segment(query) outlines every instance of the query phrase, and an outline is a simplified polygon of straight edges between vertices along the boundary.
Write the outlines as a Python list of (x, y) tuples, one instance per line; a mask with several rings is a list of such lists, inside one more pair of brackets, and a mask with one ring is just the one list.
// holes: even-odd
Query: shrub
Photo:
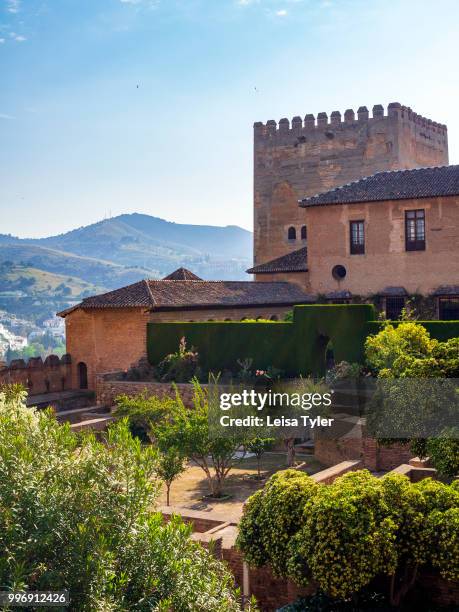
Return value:
[(420, 569), (433, 564), (445, 578), (452, 580), (459, 578), (459, 484), (449, 485), (428, 479), (414, 485), (404, 476), (394, 473), (378, 479), (365, 470), (349, 473), (337, 479), (330, 485), (319, 485), (304, 474), (288, 470), (272, 477), (263, 490), (258, 492), (248, 500), (241, 523), (237, 542), (249, 564), (259, 566), (269, 563), (275, 574), (287, 577), (304, 586), (312, 579), (328, 597), (347, 600), (364, 590), (379, 576), (389, 576), (388, 597), (392, 605), (399, 606), (416, 581)]
[(190, 530), (177, 516), (165, 525), (161, 515), (150, 512), (158, 494), (158, 484), (154, 476), (156, 457), (151, 447), (144, 448), (130, 435), (126, 422), (122, 421), (111, 427), (103, 444), (90, 434), (75, 435), (68, 424), (60, 426), (51, 414), (27, 409), (24, 403), (25, 393), (17, 389), (7, 388), (0, 395), (0, 583), (6, 590), (70, 590), (73, 610), (98, 611), (158, 610), (232, 612), (241, 609), (232, 586), (232, 578), (223, 565), (190, 539)]
[(199, 357), (197, 352), (193, 347), (187, 349), (185, 337), (182, 337), (180, 341), (178, 351), (167, 355), (158, 365), (158, 370), (162, 381), (172, 381), (180, 383), (189, 383), (191, 379), (200, 375), (199, 366)]
[(269, 480), (263, 489), (252, 495), (246, 504), (240, 526), (237, 542), (237, 546), (243, 551), (246, 561), (250, 564), (258, 567), (269, 563), (276, 575), (286, 576), (287, 562), (291, 554), (289, 542), (302, 525), (304, 508), (309, 500), (317, 491), (318, 486), (306, 473), (291, 469), (276, 473)]

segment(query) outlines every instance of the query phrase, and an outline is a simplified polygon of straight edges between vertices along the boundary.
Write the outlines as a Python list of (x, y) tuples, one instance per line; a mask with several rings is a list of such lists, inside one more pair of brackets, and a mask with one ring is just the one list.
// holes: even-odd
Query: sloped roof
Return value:
[(311, 298), (295, 285), (285, 282), (220, 281), (168, 280), (143, 280), (131, 285), (102, 294), (86, 298), (77, 306), (70, 310), (63, 311), (58, 315), (65, 316), (76, 308), (88, 309), (109, 308), (144, 308), (156, 310), (179, 309), (214, 307), (235, 307), (265, 305), (290, 305), (310, 302)]
[(437, 288), (433, 295), (436, 296), (459, 296), (459, 285), (445, 285), (447, 286), (442, 286)]
[(352, 182), (320, 194), (300, 200), (299, 207), (310, 207), (337, 204), (383, 201), (459, 195), (459, 165), (431, 167), (407, 170), (380, 172), (357, 181)]
[(253, 267), (247, 270), (247, 273), (252, 274), (274, 273), (281, 272), (305, 272), (308, 270), (307, 265), (307, 247), (302, 248), (262, 264)]
[(179, 267), (178, 269), (163, 278), (163, 280), (194, 280), (199, 281), (203, 280), (189, 270), (183, 267)]

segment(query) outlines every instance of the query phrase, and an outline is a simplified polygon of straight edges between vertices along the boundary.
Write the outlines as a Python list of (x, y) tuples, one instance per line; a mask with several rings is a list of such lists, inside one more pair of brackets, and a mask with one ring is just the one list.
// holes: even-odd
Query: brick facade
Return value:
[(138, 363), (140, 359), (146, 357), (147, 340), (146, 342), (147, 323), (151, 321), (181, 321), (238, 320), (244, 319), (277, 317), (280, 321), (291, 306), (272, 306), (262, 305), (257, 307), (190, 309), (151, 312), (143, 308), (98, 308), (88, 309), (76, 308), (65, 316), (67, 350), (72, 356), (72, 373), (71, 377), (73, 388), (81, 388), (78, 372), (78, 363), (86, 364), (88, 376), (88, 388), (92, 390), (96, 389), (96, 378), (98, 374), (120, 370), (126, 370)]
[[(305, 212), (297, 206), (300, 199), (382, 171), (448, 164), (448, 148), (446, 127), (419, 116), (410, 110), (395, 103), (389, 106), (387, 116), (380, 105), (374, 106), (371, 119), (366, 108), (361, 106), (356, 116), (353, 110), (346, 111), (343, 121), (339, 112), (333, 112), (329, 120), (326, 113), (319, 113), (316, 123), (314, 115), (306, 115), (304, 121), (299, 117), (295, 117), (290, 124), (289, 119), (281, 119), (278, 124), (274, 121), (254, 124), (254, 265), (260, 264), (299, 248), (306, 243), (301, 238), (301, 227), (307, 224)], [(288, 227), (295, 227), (296, 240), (288, 240)]]
[[(304, 208), (306, 222), (310, 230), (308, 234), (308, 252), (309, 286), (314, 294), (326, 294), (332, 292), (347, 291), (354, 295), (369, 296), (383, 291), (388, 286), (404, 287), (409, 294), (429, 295), (442, 285), (459, 284), (459, 196), (390, 201), (361, 204), (356, 203)], [(405, 211), (420, 209), (425, 210), (425, 250), (415, 251), (405, 251)], [(350, 221), (363, 220), (365, 229), (365, 254), (350, 254)], [(337, 264), (346, 268), (346, 276), (341, 280), (333, 278), (332, 271)]]

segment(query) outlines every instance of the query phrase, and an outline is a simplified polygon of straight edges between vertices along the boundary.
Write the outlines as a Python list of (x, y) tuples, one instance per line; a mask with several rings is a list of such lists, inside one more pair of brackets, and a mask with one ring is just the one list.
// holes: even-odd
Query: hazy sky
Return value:
[(125, 212), (143, 212), (179, 222), (240, 225), (252, 229), (252, 122), (333, 110), (398, 101), (449, 127), (450, 163), (459, 163), (459, 1), (447, 0), (0, 0), (0, 232), (32, 237), (54, 234)]

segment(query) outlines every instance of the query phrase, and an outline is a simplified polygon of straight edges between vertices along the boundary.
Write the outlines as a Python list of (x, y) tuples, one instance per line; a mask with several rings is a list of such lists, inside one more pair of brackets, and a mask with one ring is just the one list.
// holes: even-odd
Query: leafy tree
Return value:
[(181, 409), (181, 405), (175, 399), (168, 397), (149, 396), (146, 392), (134, 396), (120, 395), (115, 400), (116, 407), (114, 412), (116, 416), (128, 418), (131, 432), (143, 441), (156, 442), (155, 429), (159, 424), (168, 419), (172, 419), (175, 414)]
[[(376, 372), (379, 379), (394, 379), (394, 383), (386, 386), (387, 392), (376, 394), (370, 409), (371, 416), (370, 420), (377, 431), (377, 425), (386, 422), (396, 423), (401, 432), (413, 432), (398, 442), (409, 443), (412, 451), (422, 457), (431, 456), (432, 464), (444, 475), (451, 477), (458, 473), (459, 465), (457, 428), (452, 427), (457, 421), (459, 414), (459, 398), (455, 378), (459, 377), (459, 338), (453, 338), (443, 342), (431, 338), (427, 330), (418, 323), (407, 321), (395, 326), (388, 324), (382, 331), (366, 340), (366, 356), (368, 365)], [(384, 444), (395, 441), (377, 433), (379, 441)], [(398, 384), (396, 379), (413, 379)], [(427, 438), (425, 431), (432, 432), (432, 437)], [(432, 378), (445, 380), (437, 380), (430, 382)]]
[(33, 411), (24, 405), (25, 393), (18, 387), (7, 387), (0, 394), (0, 583), (4, 589), (54, 590), (69, 589), (71, 596), (71, 610), (108, 611), (155, 610), (233, 612), (241, 609), (230, 575), (223, 565), (190, 539), (190, 529), (175, 516), (165, 525), (161, 515), (151, 511), (158, 494), (158, 482), (155, 478), (156, 452), (132, 437), (124, 419), (111, 427), (103, 444), (91, 434), (74, 435), (68, 424), (60, 426), (50, 413)]
[(245, 559), (250, 565), (258, 567), (269, 564), (276, 575), (285, 576), (287, 563), (290, 557), (290, 539), (300, 530), (303, 520), (304, 512), (308, 502), (317, 492), (318, 485), (306, 473), (291, 469), (275, 473), (268, 481), (264, 488), (251, 496), (244, 506), (244, 513), (239, 528), (237, 546), (243, 551)]
[(306, 475), (288, 470), (283, 474), (277, 474), (269, 480), (263, 491), (258, 492), (248, 500), (240, 527), (238, 542), (246, 560), (252, 565), (260, 566), (269, 563), (275, 574), (292, 579), (299, 584), (305, 585), (312, 579), (325, 594), (333, 598), (347, 599), (366, 588), (377, 576), (389, 576), (388, 593), (392, 604), (398, 606), (415, 583), (420, 569), (433, 564), (444, 578), (455, 580), (459, 577), (459, 486), (446, 484), (428, 479), (414, 485), (404, 476), (393, 473), (378, 479), (365, 470), (346, 474), (330, 485), (319, 485)]
[(179, 408), (172, 418), (159, 424), (153, 431), (154, 436), (161, 440), (163, 448), (172, 447), (181, 449), (184, 455), (191, 460), (204, 471), (212, 497), (222, 497), (224, 482), (232, 468), (244, 458), (244, 451), (237, 456), (237, 452), (245, 441), (244, 437), (230, 431), (223, 435), (218, 431), (212, 428), (211, 419), (212, 415), (209, 410), (209, 400), (207, 391), (202, 388), (198, 381), (194, 380), (193, 405), (191, 409), (186, 408), (178, 393), (176, 401)]
[(261, 460), (266, 451), (270, 450), (273, 446), (275, 439), (273, 438), (268, 438), (256, 437), (251, 439), (246, 443), (245, 448), (249, 453), (253, 453), (256, 457), (257, 461), (257, 473), (258, 479), (261, 479)]
[(170, 489), (173, 481), (185, 470), (184, 459), (183, 455), (180, 450), (172, 446), (170, 446), (159, 450), (157, 467), (156, 468), (156, 472), (159, 477), (166, 485), (166, 501), (168, 507), (170, 504)]

